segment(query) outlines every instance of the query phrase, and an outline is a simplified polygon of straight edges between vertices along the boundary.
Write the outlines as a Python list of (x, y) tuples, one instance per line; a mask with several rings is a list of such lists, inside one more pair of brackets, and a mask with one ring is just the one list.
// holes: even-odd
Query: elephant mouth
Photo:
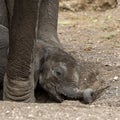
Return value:
[(65, 94), (60, 93), (56, 93), (56, 95), (51, 94), (51, 96), (55, 101), (60, 103), (64, 101), (65, 100), (79, 100), (77, 98), (73, 98), (69, 96), (68, 96)]
[(55, 101), (60, 103), (64, 101), (66, 98), (67, 100), (67, 96), (59, 92), (57, 92), (56, 90), (53, 92), (49, 92), (50, 94), (49, 95), (51, 99), (55, 100)]
[[(60, 103), (63, 102), (64, 100), (79, 100), (82, 99), (82, 95), (76, 92), (73, 89), (72, 91), (69, 91), (69, 89), (64, 90), (63, 88), (62, 90), (59, 90), (56, 88), (54, 89), (54, 92), (52, 92), (50, 94), (51, 97), (53, 98), (56, 102), (60, 102)], [(67, 90), (68, 90), (68, 91)], [(69, 91), (69, 92), (68, 92)], [(73, 91), (74, 91), (74, 92)]]
[(95, 95), (92, 89), (89, 88), (84, 90), (85, 91), (80, 90), (77, 88), (64, 88), (61, 90), (62, 89), (58, 90), (60, 89), (55, 89), (54, 93), (56, 94), (52, 94), (52, 95), (55, 101), (56, 99), (57, 102), (61, 102), (60, 103), (64, 101), (65, 100), (78, 100), (82, 102), (83, 103), (88, 104), (93, 102), (95, 96), (93, 95)]

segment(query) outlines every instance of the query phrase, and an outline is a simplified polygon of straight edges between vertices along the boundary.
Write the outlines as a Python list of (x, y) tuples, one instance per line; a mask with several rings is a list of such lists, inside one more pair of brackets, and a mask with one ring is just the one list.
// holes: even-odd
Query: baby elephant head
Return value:
[(70, 55), (64, 51), (58, 48), (53, 48), (49, 47), (51, 48), (46, 48), (44, 53), (43, 54), (42, 58), (40, 60), (40, 64), (38, 74), (38, 79), (40, 84), (43, 88), (44, 89), (53, 97), (56, 101), (61, 102), (65, 99), (63, 98), (79, 99), (83, 98), (84, 102), (89, 103), (93, 102), (92, 101), (93, 90), (92, 89), (80, 90), (79, 87), (79, 69), (75, 59)]

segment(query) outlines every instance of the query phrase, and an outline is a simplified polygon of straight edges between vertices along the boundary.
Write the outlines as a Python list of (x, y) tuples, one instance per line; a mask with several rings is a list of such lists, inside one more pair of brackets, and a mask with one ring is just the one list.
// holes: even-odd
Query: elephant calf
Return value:
[(85, 103), (91, 103), (93, 99), (93, 94), (94, 94), (93, 90), (89, 88), (84, 90), (85, 89), (80, 89), (80, 82), (82, 81), (81, 76), (83, 76), (79, 74), (81, 70), (80, 66), (79, 66), (74, 58), (69, 54), (64, 51), (60, 44), (57, 43), (56, 46), (52, 43), (54, 42), (48, 43), (46, 43), (46, 42), (42, 40), (38, 40), (37, 42), (35, 56), (35, 77), (36, 83), (38, 82), (44, 90), (45, 89), (56, 101), (61, 102), (64, 100), (64, 96), (65, 98), (74, 99), (81, 99), (83, 98)]
[[(4, 86), (3, 99), (6, 100), (18, 101), (31, 102), (35, 102), (34, 95), (34, 90), (37, 84), (39, 83), (56, 101), (61, 102), (64, 100), (64, 96), (70, 98), (75, 99), (79, 99), (83, 98), (86, 103), (92, 102), (93, 90), (89, 88), (82, 91), (79, 87), (79, 82), (81, 81), (79, 71), (80, 69), (75, 59), (69, 54), (64, 51), (61, 45), (57, 36), (57, 32), (58, 10), (58, 5), (59, 1), (57, 0), (14, 0), (14, 9), (10, 9), (11, 0), (7, 0), (8, 9), (9, 17), (9, 29), (10, 41), (7, 70), (4, 80)], [(4, 0), (0, 0), (0, 1), (4, 2)], [(0, 51), (1, 53), (1, 48)]]

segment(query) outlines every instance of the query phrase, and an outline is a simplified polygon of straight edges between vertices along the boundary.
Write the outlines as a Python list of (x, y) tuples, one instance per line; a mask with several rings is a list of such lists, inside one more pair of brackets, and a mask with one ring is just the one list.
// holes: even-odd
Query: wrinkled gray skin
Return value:
[[(92, 89), (80, 90), (79, 87), (80, 78), (79, 73), (79, 69), (80, 69), (74, 58), (70, 55), (58, 47), (53, 47), (46, 45), (39, 41), (37, 44), (39, 50), (40, 51), (36, 52), (36, 60), (35, 64), (36, 68), (35, 74), (35, 78), (40, 84), (56, 101), (61, 102), (65, 99), (63, 98), (75, 99), (79, 99), (83, 98), (85, 103), (91, 103), (93, 99), (92, 98), (93, 91)], [(39, 47), (42, 48), (44, 49), (39, 49)]]
[[(56, 101), (61, 102), (65, 99), (63, 96), (74, 99), (78, 99), (83, 98), (86, 103), (92, 102), (92, 98), (93, 90), (90, 89), (82, 90), (79, 89), (79, 80), (80, 82), (79, 75), (79, 68), (74, 58), (63, 50), (62, 45), (61, 45), (57, 36), (57, 32), (58, 10), (58, 0), (14, 0), (7, 0), (7, 4), (9, 19), (10, 40), (10, 44), (8, 59), (7, 71), (5, 75), (4, 82), (4, 88), (3, 99), (6, 100), (15, 101), (34, 102), (35, 100), (34, 95), (34, 91), (36, 84), (40, 84)], [(0, 53), (5, 46), (4, 52), (5, 56), (0, 56), (0, 59), (6, 59), (4, 65), (5, 67), (6, 65), (7, 56), (6, 56), (8, 44), (8, 32), (5, 33), (6, 38), (0, 38)], [(5, 5), (4, 0), (0, 0), (0, 4), (1, 2), (3, 7)], [(7, 41), (3, 48), (1, 47), (3, 42)], [(14, 5), (14, 9), (10, 8)], [(6, 26), (2, 22), (1, 25)], [(1, 16), (4, 17), (4, 14)], [(37, 36), (36, 34), (37, 31)], [(5, 68), (3, 71), (4, 72)]]

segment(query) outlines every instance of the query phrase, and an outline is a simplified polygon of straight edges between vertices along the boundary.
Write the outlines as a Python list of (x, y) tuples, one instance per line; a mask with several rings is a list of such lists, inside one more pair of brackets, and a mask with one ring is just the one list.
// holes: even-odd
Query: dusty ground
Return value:
[(65, 49), (75, 57), (78, 61), (79, 62), (82, 60), (89, 62), (99, 62), (98, 66), (97, 66), (100, 72), (99, 79), (105, 80), (104, 81), (106, 85), (110, 84), (110, 88), (97, 100), (92, 104), (102, 104), (112, 106), (116, 106), (120, 107), (120, 16), (119, 18), (120, 14), (118, 11), (120, 11), (120, 6), (117, 7), (117, 8), (103, 12), (86, 11), (80, 12), (74, 13), (76, 12), (63, 12), (60, 14), (59, 25), (59, 32), (61, 41), (64, 46)]
[(113, 9), (103, 12), (86, 11), (76, 12), (69, 12), (71, 11), (64, 12), (60, 12), (59, 17), (59, 27), (58, 29), (59, 37), (66, 51), (67, 51), (71, 54), (76, 58), (78, 62), (82, 61), (91, 62), (97, 62), (97, 68), (100, 72), (98, 79), (104, 81), (104, 85), (111, 85), (108, 89), (101, 94), (100, 98), (93, 102), (92, 105), (85, 105), (77, 101), (66, 101), (61, 104), (51, 103), (28, 104), (20, 103), (0, 102), (0, 120), (52, 120), (50, 119), (57, 120), (120, 120), (120, 6), (116, 7), (118, 8)]
[(119, 107), (97, 106), (99, 105), (93, 106), (95, 105), (83, 105), (78, 102), (69, 102), (71, 101), (67, 102), (67, 101), (61, 104), (54, 104), (56, 103), (50, 104), (30, 104), (16, 103), (4, 102), (0, 103), (0, 120), (119, 120), (120, 118), (120, 111)]

